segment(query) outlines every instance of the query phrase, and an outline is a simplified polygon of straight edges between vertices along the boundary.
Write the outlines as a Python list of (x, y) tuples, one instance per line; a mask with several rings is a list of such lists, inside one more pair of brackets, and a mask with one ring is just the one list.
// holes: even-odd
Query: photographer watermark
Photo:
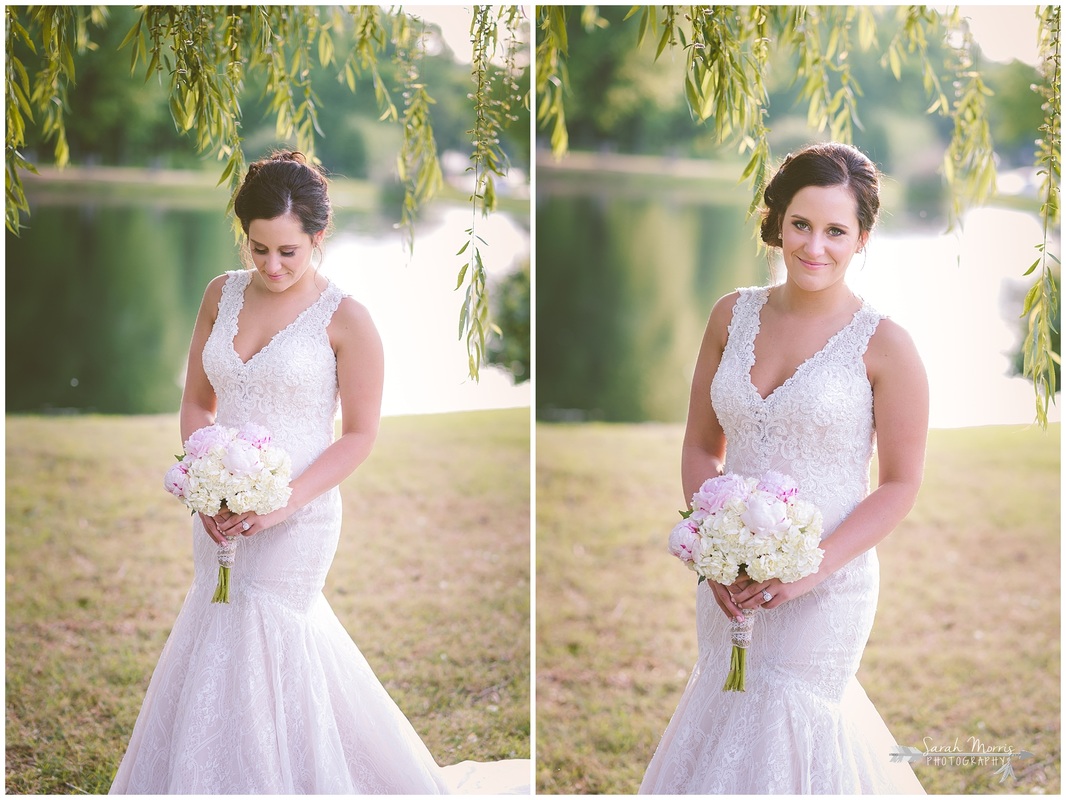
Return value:
[(1013, 759), (1033, 758), (1034, 754), (1028, 751), (1015, 751), (1012, 745), (988, 745), (983, 743), (976, 737), (971, 736), (966, 741), (968, 746), (960, 746), (958, 738), (950, 745), (937, 745), (932, 743), (932, 737), (923, 738), (924, 751), (917, 748), (897, 745), (890, 754), (892, 763), (898, 763), (902, 761), (913, 763), (924, 760), (926, 764), (937, 766), (983, 765), (997, 767), (993, 775), (1001, 775), (1000, 783), (1015, 777), (1012, 765)]

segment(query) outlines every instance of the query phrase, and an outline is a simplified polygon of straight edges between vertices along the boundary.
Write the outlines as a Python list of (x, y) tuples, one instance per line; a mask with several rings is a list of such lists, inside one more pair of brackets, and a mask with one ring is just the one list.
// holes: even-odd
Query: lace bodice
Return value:
[(788, 380), (763, 399), (749, 377), (755, 361), (754, 343), (760, 327), (760, 313), (769, 296), (768, 287), (740, 289), (720, 365), (711, 385), (712, 405), (727, 438), (726, 470), (754, 476), (771, 469), (791, 475), (799, 484), (802, 496), (819, 505), (823, 512), (826, 536), (869, 492), (869, 471), (874, 442), (873, 395), (862, 358), (882, 316), (864, 303), (845, 327), (836, 333), (820, 351), (804, 362)]
[(317, 300), (246, 362), (242, 362), (233, 346), (246, 289), (252, 277), (251, 270), (230, 271), (222, 291), (216, 322), (203, 351), (203, 365), (218, 398), (217, 423), (238, 427), (247, 421), (256, 422), (271, 431), (277, 444), (288, 451), (292, 459), (294, 477), (304, 470), (333, 440), (337, 402), (336, 359), (325, 331), (344, 294), (331, 282)]

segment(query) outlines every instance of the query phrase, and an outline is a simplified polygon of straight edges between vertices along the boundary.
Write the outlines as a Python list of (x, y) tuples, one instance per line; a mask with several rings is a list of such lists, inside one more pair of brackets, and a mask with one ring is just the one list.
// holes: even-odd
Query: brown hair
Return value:
[(787, 155), (775, 174), (764, 189), (763, 198), (765, 207), (762, 212), (761, 237), (763, 242), (772, 247), (779, 247), (782, 242), (782, 223), (786, 209), (797, 192), (808, 186), (830, 187), (843, 186), (848, 188), (856, 201), (856, 213), (862, 235), (871, 231), (877, 219), (880, 204), (879, 195), (881, 173), (869, 158), (854, 146), (837, 143), (816, 143), (805, 147), (798, 152)]
[(274, 151), (270, 156), (251, 164), (234, 201), (234, 211), (247, 235), (251, 221), (258, 219), (270, 220), (291, 212), (300, 221), (303, 232), (312, 236), (329, 228), (332, 221), (332, 211), (326, 178), (322, 171), (310, 164), (301, 152), (287, 151)]

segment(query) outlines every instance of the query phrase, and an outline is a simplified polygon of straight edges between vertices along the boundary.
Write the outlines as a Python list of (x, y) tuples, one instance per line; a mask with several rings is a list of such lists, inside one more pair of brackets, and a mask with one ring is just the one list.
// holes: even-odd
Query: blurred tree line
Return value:
[[(729, 148), (722, 148), (711, 126), (694, 126), (684, 90), (685, 55), (668, 48), (657, 58), (653, 40), (637, 46), (639, 30), (632, 20), (623, 24), (630, 7), (599, 7), (594, 15), (569, 14), (566, 23), (568, 46), (566, 62), (570, 92), (565, 105), (570, 149), (700, 158), (734, 158)], [(846, 54), (852, 78), (863, 90), (852, 141), (895, 178), (911, 179), (916, 171), (933, 172), (951, 138), (953, 122), (949, 117), (929, 115), (921, 64), (914, 60), (901, 62), (899, 81), (882, 63), (882, 51), (854, 48)], [(994, 93), (986, 99), (988, 119), (1001, 168), (1029, 166), (1035, 158), (1034, 134), (1043, 122), (1042, 99), (1029, 88), (1041, 80), (1035, 67), (1016, 61), (1006, 64), (983, 60), (979, 67), (986, 86)], [(773, 151), (781, 154), (811, 141), (806, 104), (801, 101), (802, 81), (797, 81), (790, 51), (772, 48), (767, 81), (766, 122)], [(951, 52), (942, 39), (928, 40), (929, 62), (942, 66), (938, 76), (942, 85), (952, 85)], [(539, 131), (540, 146), (545, 147), (546, 130)]]
[[(119, 47), (140, 14), (135, 7), (110, 6), (107, 25), (91, 31), (94, 46), (78, 56), (76, 85), (68, 92), (67, 133), (71, 163), (81, 165), (115, 165), (159, 168), (202, 169), (206, 161), (176, 127), (169, 108), (170, 89), (160, 77), (131, 75), (129, 49)], [(352, 93), (334, 68), (313, 61), (309, 77), (318, 98), (317, 121), (321, 132), (315, 143), (315, 154), (333, 174), (379, 181), (395, 180), (396, 152), (400, 145), (400, 132), (382, 122), (380, 105), (369, 85)], [(419, 65), (421, 80), (432, 87), (434, 104), (432, 108), (433, 132), (439, 150), (466, 152), (470, 146), (469, 130), (474, 113), (469, 64), (458, 63), (436, 26), (426, 22), (426, 46)], [(247, 91), (242, 101), (242, 130), (245, 151), (256, 156), (279, 144), (264, 73), (251, 71), (247, 77)], [(502, 131), (502, 144), (512, 164), (528, 171), (530, 160), (528, 125), (516, 124)], [(24, 155), (33, 162), (46, 161), (50, 151), (39, 116), (28, 123)], [(395, 58), (396, 48), (390, 41), (379, 59), (378, 69), (392, 92), (402, 91), (401, 63)], [(43, 53), (33, 54), (21, 40), (14, 39), (14, 53), (27, 67), (43, 59)], [(528, 70), (520, 77), (520, 92), (528, 92)]]

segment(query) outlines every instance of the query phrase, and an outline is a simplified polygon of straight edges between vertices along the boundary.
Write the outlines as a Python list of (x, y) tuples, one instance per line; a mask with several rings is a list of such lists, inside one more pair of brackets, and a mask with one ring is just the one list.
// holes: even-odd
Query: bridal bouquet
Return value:
[[(270, 432), (252, 422), (239, 429), (214, 424), (195, 431), (184, 444), (184, 453), (164, 476), (164, 488), (191, 509), (209, 516), (217, 515), (224, 504), (230, 512), (237, 514), (253, 511), (258, 514), (266, 514), (283, 506), (290, 497), (291, 462), (287, 451), (272, 444)], [(233, 536), (218, 547), (219, 577), (213, 602), (229, 603), (229, 571), (234, 562), (237, 536)]]
[[(758, 478), (729, 474), (708, 479), (693, 496), (691, 511), (682, 512), (682, 519), (670, 534), (670, 552), (699, 575), (698, 583), (708, 579), (724, 585), (732, 584), (742, 571), (752, 580), (761, 582), (776, 578), (786, 584), (817, 572), (825, 552), (819, 546), (823, 527), (821, 512), (815, 505), (798, 497), (799, 489), (793, 478), (771, 471)], [(730, 670), (723, 690), (744, 691), (746, 648), (750, 644), (753, 620), (746, 610), (744, 622), (732, 622), (731, 632), (733, 645)]]

